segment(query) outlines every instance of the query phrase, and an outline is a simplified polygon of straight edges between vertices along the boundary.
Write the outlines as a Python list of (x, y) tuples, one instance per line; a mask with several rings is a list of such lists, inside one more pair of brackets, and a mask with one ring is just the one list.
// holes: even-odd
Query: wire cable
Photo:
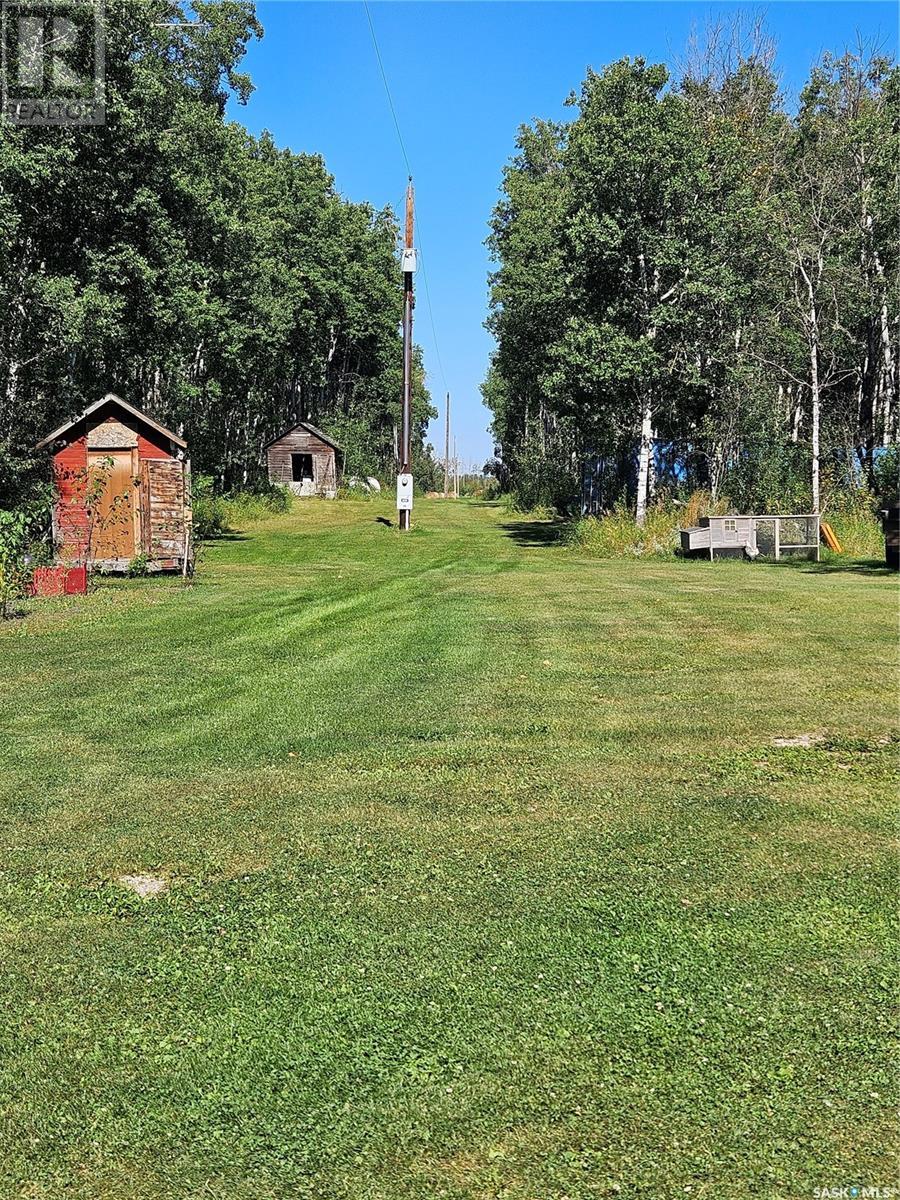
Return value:
[[(408, 176), (412, 179), (413, 173), (409, 157), (407, 153), (382, 57), (380, 51), (370, 10), (368, 0), (362, 0), (367, 19), (373, 46), (401, 151), (406, 167)], [(445, 392), (449, 390), (440, 352), (428, 281), (420, 224), (417, 219), (419, 248), (421, 259), (421, 265), (426, 301), (436, 357)]]
[(398, 119), (376, 35), (369, 7), (368, 0), (363, 0), (363, 6), (365, 10), (376, 58), (379, 66), (382, 79), (401, 150), (406, 166), (408, 175), (412, 177), (412, 170), (403, 139)]
[(444, 391), (449, 392), (439, 347), (434, 318), (424, 254), (420, 230), (419, 247), (421, 259), (423, 280), (425, 288), (426, 304), (428, 309), (429, 317), (435, 352), (442, 381), (444, 385)]

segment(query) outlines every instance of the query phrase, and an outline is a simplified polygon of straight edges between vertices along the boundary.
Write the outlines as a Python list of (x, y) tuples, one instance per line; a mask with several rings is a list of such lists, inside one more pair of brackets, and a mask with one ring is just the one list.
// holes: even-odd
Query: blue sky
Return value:
[[(750, 5), (697, 3), (686, 0), (594, 2), (479, 2), (475, 0), (400, 2), (370, 0), (370, 9), (415, 181), (418, 224), (437, 336), (432, 333), (422, 272), (417, 277), (416, 340), (423, 345), (429, 385), (442, 414), (430, 437), (442, 453), (443, 396), (447, 387), (452, 392), (454, 424), (461, 459), (481, 465), (491, 452), (489, 418), (478, 393), (492, 344), (484, 328), (489, 262), (484, 242), (489, 215), (498, 195), (502, 167), (513, 151), (517, 126), (536, 117), (564, 119), (572, 115), (563, 103), (587, 72), (628, 54), (671, 63), (682, 53), (693, 28), (701, 28), (710, 17)], [(257, 12), (267, 34), (250, 48), (245, 62), (257, 88), (245, 109), (233, 104), (229, 114), (256, 133), (268, 128), (280, 146), (322, 154), (340, 192), (351, 199), (400, 208), (407, 173), (383, 87), (363, 5), (357, 0), (258, 0)], [(896, 54), (897, 10), (895, 3), (785, 0), (764, 6), (768, 25), (777, 40), (784, 89), (794, 95), (820, 52), (874, 36)]]

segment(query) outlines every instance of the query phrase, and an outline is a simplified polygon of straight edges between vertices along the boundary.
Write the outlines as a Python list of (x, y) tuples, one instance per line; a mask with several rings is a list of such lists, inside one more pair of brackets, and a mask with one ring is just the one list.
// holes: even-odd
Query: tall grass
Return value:
[(601, 518), (584, 518), (573, 525), (568, 541), (573, 548), (598, 558), (637, 557), (672, 558), (678, 542), (678, 529), (683, 520), (679, 512), (673, 509), (655, 508), (648, 511), (644, 526), (638, 526), (633, 513), (623, 506), (617, 506), (611, 513)]
[[(567, 538), (569, 545), (582, 552), (598, 558), (629, 558), (633, 557), (672, 558), (679, 544), (678, 529), (697, 525), (701, 517), (735, 511), (728, 498), (713, 499), (707, 491), (696, 491), (684, 502), (671, 502), (649, 508), (643, 528), (637, 524), (632, 510), (621, 503), (608, 514), (599, 518), (586, 518), (574, 523)], [(823, 519), (831, 524), (842, 546), (842, 557), (864, 559), (883, 558), (884, 540), (874, 497), (869, 492), (857, 491), (831, 494)], [(838, 556), (824, 552), (830, 559)]]
[(723, 498), (714, 499), (708, 491), (697, 490), (684, 501), (658, 505), (648, 509), (644, 526), (637, 525), (633, 511), (623, 503), (619, 503), (608, 515), (598, 518), (585, 518), (574, 524), (568, 542), (574, 547), (595, 557), (637, 557), (672, 558), (679, 543), (678, 532), (680, 528), (696, 525), (703, 515), (728, 512), (728, 500)]
[(691, 493), (687, 500), (683, 502), (676, 502), (675, 506), (678, 510), (681, 528), (696, 526), (701, 518), (710, 515), (723, 515), (736, 510), (728, 497), (714, 497), (708, 490), (698, 489)]
[(830, 517), (826, 513), (825, 518), (832, 526), (841, 544), (843, 557), (862, 559), (883, 559), (885, 551), (884, 535), (881, 524), (874, 516), (861, 514), (850, 515), (838, 514)]
[(293, 494), (287, 487), (274, 485), (261, 492), (240, 491), (224, 498), (225, 511), (228, 519), (237, 522), (254, 521), (289, 511), (293, 502)]
[(884, 557), (884, 537), (875, 497), (865, 491), (835, 493), (829, 497), (827, 508), (822, 518), (832, 526), (841, 544), (843, 557), (870, 559)]
[(197, 541), (208, 541), (227, 534), (234, 526), (263, 519), (268, 516), (289, 511), (293, 501), (293, 495), (287, 487), (273, 486), (261, 492), (242, 491), (226, 496), (214, 492), (212, 477), (201, 475), (193, 477), (192, 503), (194, 535)]
[(554, 506), (543, 503), (537, 503), (531, 507), (513, 492), (500, 493), (496, 498), (502, 509), (507, 513), (514, 516), (526, 516), (535, 520), (555, 520), (559, 518), (559, 512)]

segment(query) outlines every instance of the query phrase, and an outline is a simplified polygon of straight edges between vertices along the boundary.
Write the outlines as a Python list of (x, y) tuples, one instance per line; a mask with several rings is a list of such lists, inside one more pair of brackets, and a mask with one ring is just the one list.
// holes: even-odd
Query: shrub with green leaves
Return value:
[(39, 526), (46, 517), (46, 509), (41, 503), (0, 511), (0, 620), (8, 618), (12, 604), (26, 595), (33, 571), (33, 557), (30, 550)]
[(260, 520), (289, 511), (293, 502), (293, 495), (289, 488), (277, 485), (269, 485), (258, 491), (240, 491), (226, 496), (215, 492), (213, 478), (207, 475), (195, 475), (192, 485), (194, 539), (198, 542), (210, 541), (225, 535), (237, 524)]
[(885, 504), (900, 504), (900, 444), (895, 443), (884, 448), (882, 452), (876, 457), (873, 470), (875, 491)]
[(202, 542), (219, 537), (228, 531), (228, 522), (225, 504), (223, 497), (215, 493), (212, 476), (199, 474), (192, 477), (192, 508), (193, 534), (195, 541)]
[(141, 553), (132, 558), (128, 566), (128, 575), (133, 578), (144, 577), (149, 574), (149, 556), (145, 553)]

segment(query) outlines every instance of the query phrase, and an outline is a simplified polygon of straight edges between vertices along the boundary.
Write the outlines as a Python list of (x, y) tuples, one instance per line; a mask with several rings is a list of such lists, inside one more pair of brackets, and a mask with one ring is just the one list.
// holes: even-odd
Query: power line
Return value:
[(366, 14), (371, 35), (372, 41), (380, 71), (401, 150), (406, 166), (408, 175), (412, 177), (412, 170), (403, 139), (385, 69), (379, 48), (369, 7), (368, 0), (363, 0), (363, 4)]
[[(362, 0), (367, 19), (373, 45), (398, 140), (408, 175), (412, 177), (413, 173), (409, 157), (407, 153), (382, 57), (380, 51), (369, 7), (368, 0)], [(448, 388), (438, 341), (430, 293), (420, 226), (418, 236), (422, 273), (425, 290), (425, 294), (436, 357), (444, 390)]]
[(422, 271), (426, 300), (436, 356), (441, 377), (445, 392), (449, 390), (444, 370), (438, 342), (428, 282), (425, 259), (420, 230), (419, 237), (419, 248), (421, 259)]

